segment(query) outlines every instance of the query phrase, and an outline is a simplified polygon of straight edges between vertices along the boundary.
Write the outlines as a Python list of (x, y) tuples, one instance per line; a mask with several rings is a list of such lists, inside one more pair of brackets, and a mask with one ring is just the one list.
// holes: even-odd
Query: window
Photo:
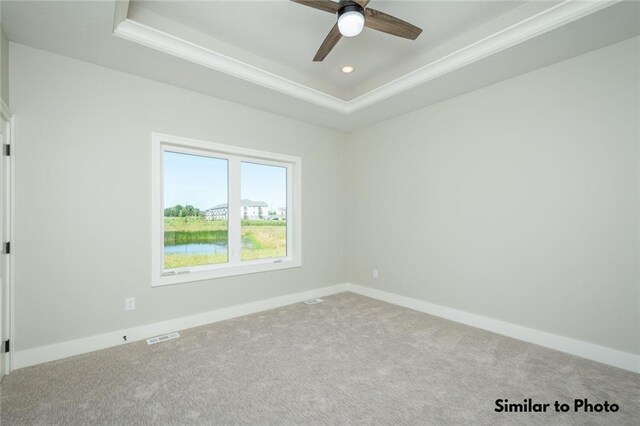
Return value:
[(209, 279), (219, 277), (296, 267), (301, 265), (301, 204), (301, 160), (296, 157), (246, 149), (167, 135), (153, 134), (152, 249), (152, 285), (157, 286)]
[[(228, 263), (228, 221), (226, 216), (215, 214), (216, 209), (221, 208), (214, 203), (228, 202), (228, 160), (194, 153), (176, 148), (167, 147), (163, 152), (163, 210), (163, 270), (170, 271), (198, 266)], [(215, 206), (206, 210), (202, 206)]]
[[(245, 210), (245, 215), (241, 223), (241, 260), (246, 260), (287, 257), (287, 232), (286, 221), (278, 222), (271, 220), (275, 215), (277, 209), (286, 210), (287, 200), (287, 168), (279, 165), (269, 165), (242, 161), (241, 166), (241, 202)], [(269, 204), (261, 200), (270, 200)], [(269, 212), (273, 212), (272, 216)]]

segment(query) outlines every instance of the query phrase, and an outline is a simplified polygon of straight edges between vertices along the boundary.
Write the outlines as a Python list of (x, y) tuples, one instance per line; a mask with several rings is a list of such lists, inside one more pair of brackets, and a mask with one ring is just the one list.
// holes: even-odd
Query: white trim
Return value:
[[(10, 201), (9, 203), (10, 192), (9, 188), (10, 182), (10, 157), (6, 157), (0, 152), (2, 165), (0, 179), (0, 207), (2, 207), (0, 214), (0, 242), (10, 241), (9, 236), (10, 233), (7, 225), (10, 225), (9, 216), (10, 218)], [(4, 339), (10, 339), (11, 310), (10, 305), (10, 256), (5, 254), (4, 249), (0, 259), (3, 265), (2, 284), (0, 287), (0, 334)], [(6, 145), (10, 146), (10, 136), (9, 123), (0, 113), (0, 146), (2, 149)], [(0, 381), (10, 372), (9, 359), (10, 353), (5, 353), (3, 349), (0, 349)]]
[(239, 161), (228, 161), (228, 184), (227, 207), (228, 244), (228, 261), (231, 263), (237, 263), (241, 261), (241, 217), (236, 213), (242, 211), (241, 200), (241, 165)]
[(591, 343), (511, 323), (455, 309), (400, 295), (355, 284), (348, 284), (348, 291), (425, 313), (520, 340), (563, 352), (580, 357), (617, 367), (634, 372), (640, 373), (640, 356)]
[(5, 273), (5, 277), (8, 287), (8, 305), (6, 302), (4, 308), (9, 311), (3, 313), (9, 322), (9, 333), (8, 338), (11, 343), (11, 350), (5, 357), (5, 363), (4, 370), (5, 374), (9, 374), (14, 368), (15, 328), (15, 225), (15, 157), (16, 153), (15, 146), (15, 117), (11, 115), (6, 105), (0, 99), (3, 117), (10, 117), (7, 119), (8, 139), (6, 142), (11, 146), (11, 154), (8, 159), (9, 174), (4, 176), (9, 178), (8, 194), (9, 210), (5, 210), (6, 218), (9, 224), (9, 228), (5, 229), (5, 233), (4, 237), (6, 241), (11, 241), (12, 248), (11, 253), (8, 257), (8, 267)]
[[(145, 325), (16, 352), (13, 351), (13, 370), (141, 340), (162, 334), (204, 325), (305, 301), (311, 299), (324, 297), (347, 291), (446, 319), (566, 353), (635, 372), (640, 373), (640, 356), (587, 342), (514, 324), (392, 293), (350, 283), (344, 283), (298, 293), (257, 301), (157, 323)], [(121, 340), (126, 334), (127, 342)]]
[[(115, 331), (79, 339), (29, 349), (16, 352), (14, 357), (15, 369), (22, 368), (59, 359), (142, 340), (163, 334), (200, 326), (293, 304), (302, 302), (309, 299), (322, 297), (347, 291), (347, 284), (335, 285), (243, 304), (179, 318), (158, 323), (151, 324)], [(123, 342), (123, 336), (127, 336), (127, 342)]]
[(130, 0), (116, 0), (115, 11), (113, 30), (115, 31), (120, 24), (127, 19), (130, 4)]
[(622, 0), (566, 0), (560, 3), (441, 58), (374, 89), (351, 100), (344, 100), (209, 49), (129, 19), (122, 20), (122, 12), (117, 9), (114, 34), (128, 40), (259, 85), (347, 115), (375, 104), (393, 96), (511, 47), (617, 3)]
[[(302, 263), (301, 236), (302, 206), (300, 201), (302, 194), (302, 161), (300, 157), (257, 150), (152, 132), (152, 165), (151, 224), (152, 228), (151, 249), (152, 256), (151, 269), (151, 286), (156, 287), (232, 276), (301, 267)], [(161, 214), (163, 206), (162, 173), (162, 160), (165, 149), (203, 154), (202, 150), (216, 157), (227, 159), (229, 166), (228, 221), (229, 231), (229, 239), (233, 241), (240, 239), (240, 219), (231, 213), (239, 209), (240, 181), (240, 162), (247, 160), (263, 164), (272, 164), (287, 168), (287, 252), (284, 257), (252, 260), (248, 261), (240, 261), (239, 246), (229, 243), (229, 255), (227, 263), (164, 271), (162, 263), (162, 231), (163, 223)]]
[(437, 78), (463, 67), (512, 47), (619, 2), (620, 0), (565, 0), (565, 1), (458, 50), (364, 94), (349, 101), (349, 112), (360, 110), (400, 93)]
[(11, 206), (10, 211), (10, 236), (12, 243), (12, 253), (10, 256), (10, 275), (9, 279), (10, 303), (10, 336), (12, 350), (10, 351), (7, 372), (11, 372), (14, 368), (14, 351), (16, 338), (15, 327), (15, 301), (16, 287), (15, 282), (16, 236), (16, 204), (15, 200), (16, 194), (16, 155), (17, 151), (16, 146), (16, 133), (15, 118), (13, 115), (9, 121), (11, 150), (10, 161), (11, 174), (10, 175), (10, 202)]
[(233, 76), (288, 95), (331, 109), (341, 109), (345, 101), (320, 91), (225, 55), (129, 19), (125, 19), (114, 31), (114, 34), (122, 38), (142, 45)]

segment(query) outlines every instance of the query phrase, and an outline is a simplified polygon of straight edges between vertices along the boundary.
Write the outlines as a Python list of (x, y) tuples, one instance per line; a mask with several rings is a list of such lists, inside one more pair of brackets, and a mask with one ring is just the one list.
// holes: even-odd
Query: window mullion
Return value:
[(287, 242), (286, 255), (290, 259), (297, 248), (294, 248), (294, 238), (296, 231), (294, 229), (297, 219), (294, 215), (294, 210), (296, 210), (295, 204), (298, 200), (294, 198), (294, 183), (292, 170), (292, 166), (287, 166), (286, 174), (287, 172), (286, 205), (286, 238)]
[(240, 175), (241, 163), (239, 157), (229, 157), (229, 179), (228, 210), (227, 214), (228, 220), (228, 238), (229, 264), (240, 263), (241, 235), (241, 192)]

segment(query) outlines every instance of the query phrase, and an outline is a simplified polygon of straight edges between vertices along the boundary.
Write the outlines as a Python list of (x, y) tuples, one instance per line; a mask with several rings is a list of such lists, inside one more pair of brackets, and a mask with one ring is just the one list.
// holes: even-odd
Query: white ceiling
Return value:
[[(403, 1), (373, 0), (369, 6), (409, 22), (422, 28), (424, 32), (414, 41), (408, 40), (365, 28), (359, 36), (351, 38), (343, 37), (337, 45), (323, 62), (313, 62), (312, 59), (323, 40), (336, 21), (335, 15), (288, 1), (219, 1), (197, 2), (171, 1), (136, 1), (133, 4), (244, 50), (271, 60), (333, 88), (332, 93), (359, 92), (356, 88), (365, 80), (401, 68), (400, 65), (513, 9), (525, 3), (514, 1)], [(347, 76), (339, 70), (345, 65), (354, 66), (355, 72)], [(322, 88), (320, 84), (314, 86)]]
[[(534, 1), (525, 4), (505, 2), (392, 2), (372, 0), (371, 6), (421, 26), (425, 31), (415, 43), (367, 30), (356, 39), (342, 40), (322, 64), (313, 64), (311, 59), (332, 23), (332, 15), (286, 1), (182, 2), (137, 2), (130, 8), (128, 19), (116, 26), (118, 30), (132, 28), (138, 32), (128, 39), (114, 34), (115, 1), (34, 2), (2, 0), (2, 25), (10, 40), (243, 104), (340, 130), (348, 131), (403, 113), (638, 35), (640, 10), (638, 1), (599, 0), (566, 3)], [(350, 76), (341, 75), (337, 69), (347, 62), (358, 69)], [(232, 23), (244, 13), (247, 18)]]

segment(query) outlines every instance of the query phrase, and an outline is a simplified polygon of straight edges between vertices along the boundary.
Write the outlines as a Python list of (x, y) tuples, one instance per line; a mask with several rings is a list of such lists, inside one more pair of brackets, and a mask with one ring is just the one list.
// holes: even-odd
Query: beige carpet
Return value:
[[(1, 383), (1, 425), (28, 424), (126, 425), (147, 424), (370, 424), (403, 425), (449, 424), (585, 424), (637, 425), (640, 418), (640, 375), (568, 355), (353, 294), (344, 292), (316, 305), (296, 304), (266, 312), (183, 331), (181, 338), (151, 346), (139, 342), (15, 371)], [(537, 402), (565, 401), (573, 406), (568, 413), (494, 413), (495, 400), (501, 398), (517, 403), (528, 397)], [(590, 403), (607, 401), (620, 405), (618, 413), (573, 413), (574, 398), (588, 398)]]

